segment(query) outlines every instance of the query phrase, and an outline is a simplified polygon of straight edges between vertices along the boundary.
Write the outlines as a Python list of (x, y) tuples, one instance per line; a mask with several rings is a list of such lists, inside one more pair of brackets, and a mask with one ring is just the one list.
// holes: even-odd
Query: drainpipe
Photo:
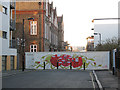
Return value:
[(40, 14), (40, 10), (41, 2), (38, 2), (39, 8), (39, 20), (38, 18), (39, 22), (39, 30), (40, 38), (39, 47), (40, 49), (39, 50), (41, 53), (41, 39), (42, 41), (41, 36), (41, 26), (40, 28), (41, 24), (40, 25), (41, 21), (40, 18), (41, 18)]
[[(10, 29), (10, 47), (12, 47), (12, 31)], [(12, 9), (10, 9), (11, 14), (10, 17), (11, 15), (10, 20), (10, 26), (12, 22), (12, 20), (11, 22), (12, 18)], [(10, 3), (11, 5), (12, 0)]]
[(115, 57), (116, 49), (114, 49), (113, 52), (113, 75), (115, 75)]
[(15, 31), (16, 29), (16, 2), (14, 2), (15, 8), (15, 18), (14, 16), (15, 24)]

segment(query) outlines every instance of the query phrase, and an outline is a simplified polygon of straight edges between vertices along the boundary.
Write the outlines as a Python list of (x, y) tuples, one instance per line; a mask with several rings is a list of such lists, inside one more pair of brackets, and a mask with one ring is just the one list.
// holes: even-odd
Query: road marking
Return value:
[(93, 76), (91, 72), (90, 73), (90, 74), (92, 81), (93, 86), (94, 90), (95, 90), (95, 86)]
[(100, 90), (104, 90), (103, 89), (102, 85), (98, 79), (98, 78), (94, 70), (93, 69), (93, 73), (94, 75), (96, 80)]

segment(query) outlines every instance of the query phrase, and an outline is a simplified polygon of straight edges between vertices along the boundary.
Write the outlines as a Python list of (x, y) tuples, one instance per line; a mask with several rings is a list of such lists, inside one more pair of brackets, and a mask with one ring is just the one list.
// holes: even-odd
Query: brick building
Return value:
[[(63, 23), (63, 21), (62, 19), (62, 23), (58, 24), (56, 7), (55, 9), (53, 6), (53, 1), (51, 4), (48, 2), (16, 2), (16, 31), (14, 31), (13, 36), (13, 40), (14, 38), (17, 43), (15, 45), (18, 50), (19, 63), (19, 67), (23, 66), (22, 65), (22, 59), (21, 57), (22, 53), (21, 42), (23, 41), (22, 38), (23, 23), (23, 19), (25, 19), (24, 27), (25, 41), (25, 52), (45, 52), (54, 51), (58, 51), (59, 40), (65, 41), (63, 40), (65, 39), (59, 39), (59, 31), (58, 27)], [(34, 18), (34, 22), (33, 20), (28, 20), (28, 18)], [(63, 35), (61, 36), (64, 36), (64, 32)], [(15, 13), (14, 11), (13, 13)], [(63, 26), (62, 27), (63, 29)]]
[(58, 25), (58, 37), (59, 41), (58, 39), (59, 43), (58, 41), (58, 47), (59, 51), (64, 51), (64, 28), (63, 15), (61, 17), (57, 17)]

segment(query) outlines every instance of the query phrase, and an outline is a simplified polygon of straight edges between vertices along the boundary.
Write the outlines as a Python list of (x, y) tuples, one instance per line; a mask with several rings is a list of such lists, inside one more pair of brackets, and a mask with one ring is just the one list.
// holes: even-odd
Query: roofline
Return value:
[(116, 20), (120, 19), (120, 18), (100, 18), (96, 19), (92, 19), (95, 20)]

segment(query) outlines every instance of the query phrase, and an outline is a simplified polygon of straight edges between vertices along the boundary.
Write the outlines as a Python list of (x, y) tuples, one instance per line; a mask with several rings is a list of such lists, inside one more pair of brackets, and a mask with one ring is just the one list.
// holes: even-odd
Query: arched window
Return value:
[(36, 44), (32, 44), (31, 46), (30, 44), (30, 52), (37, 52), (37, 45)]

